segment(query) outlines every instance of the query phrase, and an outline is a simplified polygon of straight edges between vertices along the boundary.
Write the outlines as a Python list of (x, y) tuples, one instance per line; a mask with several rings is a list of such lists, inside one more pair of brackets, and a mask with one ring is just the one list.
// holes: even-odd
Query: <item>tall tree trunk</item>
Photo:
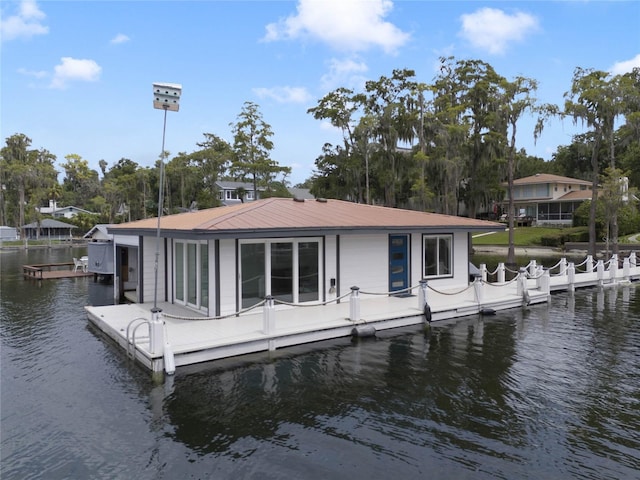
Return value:
[(600, 143), (600, 136), (599, 131), (596, 131), (596, 136), (593, 148), (591, 162), (593, 172), (592, 177), (592, 192), (590, 208), (589, 223), (589, 240), (588, 253), (595, 257), (596, 253), (596, 244), (597, 240), (596, 235), (596, 212), (597, 192), (599, 176), (598, 159), (598, 155)]

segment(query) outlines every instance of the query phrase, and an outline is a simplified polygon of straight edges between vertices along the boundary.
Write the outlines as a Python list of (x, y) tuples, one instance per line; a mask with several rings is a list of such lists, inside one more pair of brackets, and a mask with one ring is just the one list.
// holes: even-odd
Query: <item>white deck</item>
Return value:
[[(353, 328), (367, 326), (380, 330), (417, 325), (425, 322), (424, 312), (420, 305), (420, 295), (401, 297), (382, 295), (369, 295), (363, 292), (359, 296), (359, 308), (355, 320), (349, 319), (352, 313), (349, 296), (338, 303), (310, 306), (296, 306), (278, 305), (269, 315), (262, 306), (241, 315), (217, 319), (207, 319), (192, 310), (175, 304), (163, 303), (158, 305), (162, 310), (160, 318), (164, 324), (162, 346), (151, 354), (149, 337), (152, 303), (86, 307), (89, 320), (152, 371), (162, 371), (164, 367), (163, 349), (173, 353), (176, 367), (212, 360), (352, 335)], [(426, 297), (432, 313), (432, 322), (481, 313), (487, 310), (499, 310), (548, 301), (549, 294), (553, 291), (624, 282), (640, 279), (640, 266), (627, 268), (569, 274), (566, 269), (553, 276), (547, 273), (547, 286), (538, 278), (525, 280), (526, 288), (521, 284), (519, 293), (518, 281), (495, 283), (479, 281), (469, 286), (445, 291), (427, 288)]]

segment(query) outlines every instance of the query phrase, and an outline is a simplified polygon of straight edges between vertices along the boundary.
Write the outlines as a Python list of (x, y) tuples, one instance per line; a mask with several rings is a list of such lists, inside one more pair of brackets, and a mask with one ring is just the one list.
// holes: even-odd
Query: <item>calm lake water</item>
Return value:
[(111, 304), (112, 288), (87, 278), (36, 282), (21, 278), (21, 264), (68, 261), (83, 250), (0, 251), (1, 415), (1, 479), (206, 479), (210, 478), (321, 479), (427, 478), (432, 479), (640, 479), (640, 294), (635, 285), (579, 290), (573, 295), (556, 293), (549, 304), (503, 311), (492, 317), (473, 316), (454, 322), (379, 334), (377, 338), (353, 343), (349, 338), (279, 352), (270, 359), (263, 355), (184, 368), (163, 382), (127, 359), (123, 353), (90, 328), (83, 306)]

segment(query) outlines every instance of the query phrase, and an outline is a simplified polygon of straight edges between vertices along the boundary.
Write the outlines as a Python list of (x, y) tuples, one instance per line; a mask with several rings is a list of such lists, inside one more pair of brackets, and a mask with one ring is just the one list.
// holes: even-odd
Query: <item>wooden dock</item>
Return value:
[(63, 263), (37, 264), (31, 265), (23, 265), (23, 277), (38, 280), (43, 280), (67, 278), (83, 277), (92, 276), (93, 272), (87, 272), (80, 269), (74, 271), (74, 262), (65, 262)]

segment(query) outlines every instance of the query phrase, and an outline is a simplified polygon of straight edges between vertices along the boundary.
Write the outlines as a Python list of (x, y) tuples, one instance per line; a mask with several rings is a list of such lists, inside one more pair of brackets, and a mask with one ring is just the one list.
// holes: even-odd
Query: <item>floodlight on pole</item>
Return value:
[(160, 223), (163, 210), (164, 165), (165, 147), (165, 139), (167, 111), (179, 111), (179, 102), (182, 90), (181, 84), (165, 83), (153, 83), (154, 96), (153, 105), (155, 109), (164, 110), (164, 117), (161, 154), (160, 161), (159, 188), (158, 207), (157, 230), (155, 261), (155, 276), (154, 299), (154, 304), (152, 312), (156, 313), (160, 311), (157, 307), (158, 277), (160, 246)]

